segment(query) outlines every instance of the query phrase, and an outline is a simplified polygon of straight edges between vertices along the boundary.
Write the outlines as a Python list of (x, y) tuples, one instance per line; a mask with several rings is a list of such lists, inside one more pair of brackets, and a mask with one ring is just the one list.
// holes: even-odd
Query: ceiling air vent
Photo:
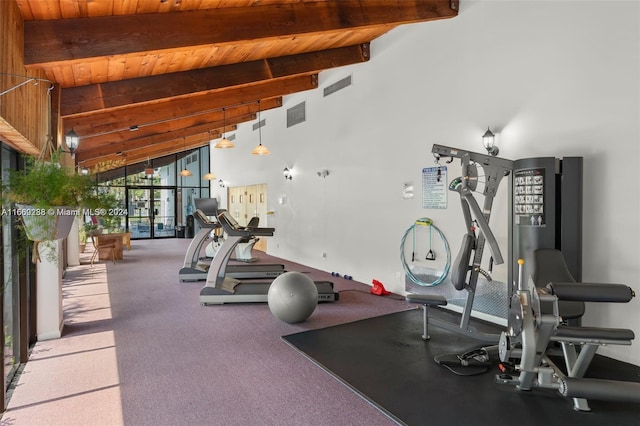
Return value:
[(266, 124), (266, 119), (263, 119), (258, 122), (259, 123), (254, 123), (252, 128), (254, 131), (260, 128), (260, 127), (264, 127)]
[(287, 128), (291, 127), (295, 125), (306, 121), (305, 100), (299, 104), (292, 107), (287, 110)]
[(352, 76), (350, 75), (324, 88), (324, 97), (328, 96), (334, 93), (351, 85), (352, 83)]
[(226, 138), (227, 140), (232, 141), (236, 139), (236, 137), (235, 132), (234, 134), (228, 135)]

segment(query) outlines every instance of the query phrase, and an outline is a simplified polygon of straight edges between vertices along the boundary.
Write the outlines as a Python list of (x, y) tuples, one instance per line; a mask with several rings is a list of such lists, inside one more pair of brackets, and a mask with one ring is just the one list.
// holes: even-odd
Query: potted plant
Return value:
[(24, 170), (12, 170), (3, 184), (3, 197), (17, 207), (11, 209), (11, 213), (20, 217), (28, 238), (34, 242), (33, 261), (39, 260), (38, 243), (45, 241), (51, 241), (68, 237), (74, 218), (79, 215), (90, 214), (95, 211), (107, 213), (115, 204), (115, 197), (110, 194), (101, 192), (91, 176), (78, 174), (71, 168), (63, 166), (55, 162), (49, 162), (39, 161), (30, 157)]

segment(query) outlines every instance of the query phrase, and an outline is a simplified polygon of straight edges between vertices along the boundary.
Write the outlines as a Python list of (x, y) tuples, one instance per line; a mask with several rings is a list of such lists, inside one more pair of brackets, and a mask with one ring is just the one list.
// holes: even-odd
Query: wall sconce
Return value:
[(489, 155), (495, 156), (499, 153), (499, 149), (498, 147), (494, 145), (495, 141), (495, 136), (493, 132), (492, 133), (488, 126), (487, 130), (482, 137), (483, 143), (483, 144)]
[(293, 169), (288, 169), (290, 168), (286, 167), (283, 169), (283, 173), (285, 180), (292, 180), (293, 176)]
[(324, 170), (318, 171), (317, 174), (320, 177), (325, 178), (330, 174), (329, 170), (325, 169)]
[(220, 188), (225, 188), (226, 186), (226, 182), (221, 179), (218, 182)]
[(83, 175), (89, 175), (89, 169), (85, 167), (82, 167), (80, 170), (80, 174)]
[(69, 151), (64, 151), (62, 152), (67, 152), (71, 154), (73, 159), (74, 155), (75, 156), (74, 154), (79, 145), (80, 139), (79, 141), (79, 137), (72, 127), (72, 129), (65, 135), (65, 143)]

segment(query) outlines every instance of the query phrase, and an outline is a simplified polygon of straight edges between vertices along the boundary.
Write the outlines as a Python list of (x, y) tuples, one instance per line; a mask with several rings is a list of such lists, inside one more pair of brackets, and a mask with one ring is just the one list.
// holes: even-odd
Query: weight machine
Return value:
[[(497, 157), (439, 145), (435, 144), (432, 149), (437, 165), (444, 158), (449, 158), (446, 163), (450, 163), (456, 158), (461, 159), (462, 175), (451, 182), (449, 190), (459, 193), (466, 229), (459, 253), (451, 266), (450, 273), (452, 283), (457, 290), (466, 290), (466, 298), (459, 325), (437, 318), (431, 318), (431, 322), (448, 330), (470, 335), (475, 339), (494, 344), (498, 343), (500, 335), (479, 332), (469, 324), (471, 317), (478, 279), (480, 275), (490, 278), (488, 273), (481, 268), (481, 264), (485, 246), (488, 245), (492, 255), (491, 263), (502, 264), (504, 260), (497, 242), (489, 223), (494, 198), (502, 179), (513, 171), (513, 161)], [(406, 296), (407, 302), (423, 304), (424, 313), (424, 328), (423, 339), (428, 339), (428, 306), (446, 306), (447, 300), (441, 295), (411, 293)], [(478, 165), (484, 172), (485, 180), (483, 192), (484, 201), (481, 209), (473, 194), (478, 184)]]

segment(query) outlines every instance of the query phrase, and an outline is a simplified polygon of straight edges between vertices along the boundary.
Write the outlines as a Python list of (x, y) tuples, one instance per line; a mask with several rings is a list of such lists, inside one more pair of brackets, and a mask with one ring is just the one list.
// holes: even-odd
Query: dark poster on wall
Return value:
[(533, 169), (524, 169), (515, 171), (514, 175), (515, 179), (514, 188), (514, 202), (515, 224), (519, 226), (545, 226), (544, 189), (544, 168), (535, 168)]

